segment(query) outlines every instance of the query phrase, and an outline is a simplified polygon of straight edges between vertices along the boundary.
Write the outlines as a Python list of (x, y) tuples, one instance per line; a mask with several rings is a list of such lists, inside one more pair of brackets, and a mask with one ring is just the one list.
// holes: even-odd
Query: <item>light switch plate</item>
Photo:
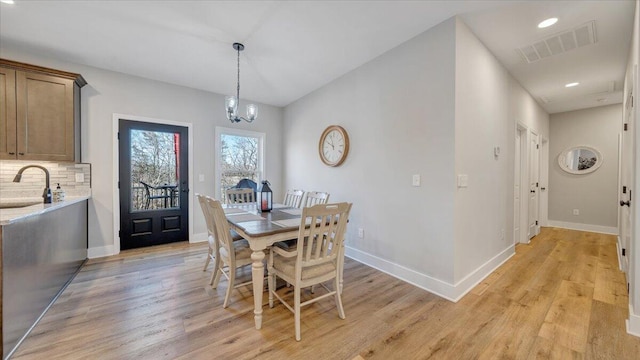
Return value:
[(421, 178), (419, 174), (414, 174), (412, 177), (412, 186), (417, 187), (419, 187), (421, 184)]
[(468, 187), (468, 175), (466, 174), (459, 174), (457, 177), (457, 186), (460, 188), (464, 188)]
[(204, 174), (199, 174), (199, 182), (203, 182), (205, 181), (205, 177)]

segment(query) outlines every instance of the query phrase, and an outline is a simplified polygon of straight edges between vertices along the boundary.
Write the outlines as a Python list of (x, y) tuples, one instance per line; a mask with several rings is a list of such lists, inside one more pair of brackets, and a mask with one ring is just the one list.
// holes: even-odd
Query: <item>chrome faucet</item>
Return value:
[(26, 165), (20, 169), (14, 178), (12, 182), (20, 182), (22, 177), (22, 173), (27, 169), (33, 167), (38, 168), (44, 171), (46, 178), (46, 186), (43, 192), (43, 198), (45, 204), (52, 203), (52, 193), (50, 187), (50, 176), (49, 172), (45, 167), (38, 165)]

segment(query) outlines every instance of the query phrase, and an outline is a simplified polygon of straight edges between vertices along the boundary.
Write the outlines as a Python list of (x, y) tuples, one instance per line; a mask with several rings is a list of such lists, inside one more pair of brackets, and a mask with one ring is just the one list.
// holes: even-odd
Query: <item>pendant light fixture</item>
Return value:
[(255, 104), (251, 104), (247, 105), (247, 116), (246, 118), (238, 116), (239, 90), (240, 92), (240, 51), (244, 51), (244, 45), (240, 43), (234, 43), (233, 47), (237, 52), (237, 88), (236, 95), (226, 96), (225, 99), (225, 105), (227, 114), (227, 118), (233, 123), (241, 122), (239, 120), (243, 120), (250, 123), (254, 121), (257, 117), (258, 113), (258, 109)]

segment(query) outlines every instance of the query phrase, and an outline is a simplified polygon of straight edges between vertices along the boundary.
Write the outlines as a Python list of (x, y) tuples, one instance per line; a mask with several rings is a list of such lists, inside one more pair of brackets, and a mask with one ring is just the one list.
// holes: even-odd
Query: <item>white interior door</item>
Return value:
[(514, 242), (521, 242), (521, 225), (522, 221), (521, 216), (521, 183), (522, 175), (521, 177), (522, 168), (521, 149), (522, 135), (520, 130), (517, 130), (515, 140), (515, 157), (514, 190)]
[(633, 160), (634, 138), (634, 126), (635, 120), (632, 97), (634, 93), (632, 88), (625, 100), (625, 114), (624, 125), (627, 129), (623, 129), (622, 134), (621, 168), (620, 172), (621, 180), (620, 188), (621, 192), (620, 197), (620, 228), (621, 254), (620, 255), (622, 270), (628, 273), (629, 268), (629, 264), (627, 252), (631, 247), (633, 209), (630, 203), (632, 196), (638, 194), (633, 194), (632, 186), (633, 182), (634, 164)]
[(530, 136), (530, 148), (529, 155), (530, 153), (529, 183), (529, 187), (528, 228), (528, 239), (530, 239), (538, 234), (538, 208), (539, 198), (538, 194), (539, 174), (539, 136), (531, 131)]

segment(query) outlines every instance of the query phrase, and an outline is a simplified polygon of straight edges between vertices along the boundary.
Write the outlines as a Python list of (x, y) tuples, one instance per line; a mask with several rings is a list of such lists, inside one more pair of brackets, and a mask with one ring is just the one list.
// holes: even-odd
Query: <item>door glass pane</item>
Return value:
[(253, 180), (257, 184), (260, 178), (259, 157), (261, 155), (259, 149), (259, 138), (250, 136), (245, 136), (225, 134), (221, 134), (221, 185), (221, 193), (224, 196), (226, 188), (234, 187), (243, 179), (248, 179)]
[(173, 208), (179, 207), (179, 171), (180, 167), (179, 158), (180, 133), (174, 133), (140, 130), (135, 130), (130, 131), (131, 141), (131, 211), (153, 210)]

